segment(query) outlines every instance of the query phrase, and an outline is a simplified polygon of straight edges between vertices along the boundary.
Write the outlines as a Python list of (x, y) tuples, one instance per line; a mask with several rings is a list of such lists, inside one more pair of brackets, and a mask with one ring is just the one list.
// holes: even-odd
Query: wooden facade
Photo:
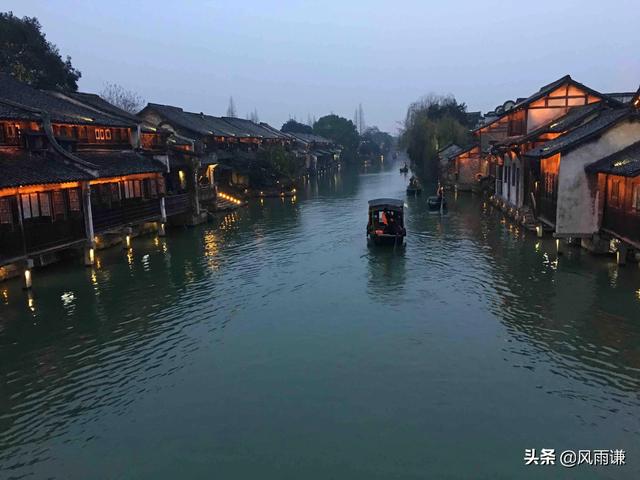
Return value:
[(634, 177), (628, 177), (617, 175), (612, 175), (600, 174), (599, 176), (607, 177), (602, 182), (605, 188), (604, 202), (602, 218), (602, 229), (622, 239), (628, 240), (640, 247), (640, 176)]
[[(545, 203), (545, 217), (552, 217), (549, 207), (553, 199), (552, 191), (547, 192), (543, 187), (549, 183), (545, 178), (539, 163), (532, 162), (525, 156), (528, 151), (562, 134), (575, 125), (559, 121), (577, 107), (582, 107), (603, 101), (604, 96), (566, 76), (542, 88), (536, 93), (514, 105), (494, 120), (478, 129), (474, 132), (483, 148), (483, 157), (491, 162), (490, 173), (495, 176), (495, 194), (498, 199), (517, 209), (526, 208), (536, 214), (536, 203)], [(576, 122), (583, 117), (576, 117)]]

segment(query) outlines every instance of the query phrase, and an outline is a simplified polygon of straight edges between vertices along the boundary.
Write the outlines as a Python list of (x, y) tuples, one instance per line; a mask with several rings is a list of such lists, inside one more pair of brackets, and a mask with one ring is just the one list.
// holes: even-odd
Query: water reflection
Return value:
[[(295, 199), (264, 199), (200, 227), (170, 232), (167, 237), (134, 238), (132, 249), (99, 250), (93, 269), (63, 264), (36, 273), (34, 292), (23, 292), (16, 281), (0, 288), (0, 477), (79, 477), (76, 467), (89, 473), (83, 477), (123, 477), (140, 465), (158, 465), (156, 472), (140, 472), (146, 478), (189, 476), (193, 471), (178, 472), (167, 460), (200, 452), (196, 462), (211, 471), (226, 465), (225, 477), (236, 479), (247, 465), (257, 465), (249, 477), (280, 478), (294, 475), (282, 465), (310, 463), (324, 478), (341, 476), (326, 465), (369, 466), (377, 472), (404, 473), (398, 465), (416, 465), (416, 471), (430, 472), (436, 462), (423, 458), (426, 450), (457, 470), (459, 478), (471, 478), (485, 456), (517, 447), (513, 459), (535, 438), (569, 448), (596, 437), (606, 446), (633, 448), (640, 433), (636, 415), (640, 406), (640, 273), (571, 248), (559, 258), (552, 238), (538, 239), (504, 220), (497, 211), (470, 194), (449, 195), (449, 215), (428, 215), (424, 197), (408, 199), (406, 248), (367, 248), (365, 238), (367, 199), (382, 196), (405, 198), (406, 181), (391, 161), (360, 174), (355, 169), (309, 178)], [(460, 445), (482, 456), (468, 466), (458, 458)], [(340, 445), (327, 464), (313, 463), (328, 446)], [(494, 477), (521, 478), (514, 469)]]
[(370, 246), (367, 257), (368, 261), (368, 294), (373, 301), (395, 305), (401, 303), (403, 299), (403, 292), (406, 280), (406, 251), (404, 246), (396, 247)]

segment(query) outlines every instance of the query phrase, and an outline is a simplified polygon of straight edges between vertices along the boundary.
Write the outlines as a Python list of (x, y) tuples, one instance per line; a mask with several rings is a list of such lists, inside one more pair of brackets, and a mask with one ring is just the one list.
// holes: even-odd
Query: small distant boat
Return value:
[(409, 182), (409, 184), (407, 188), (407, 194), (412, 195), (417, 195), (421, 194), (422, 190), (422, 188), (420, 184), (416, 178), (412, 177)]
[(446, 199), (444, 195), (444, 188), (438, 182), (438, 186), (436, 190), (436, 195), (428, 197), (427, 201), (428, 207), (430, 213), (444, 213), (447, 208), (447, 203)]
[(369, 201), (367, 232), (367, 238), (376, 245), (402, 245), (407, 231), (404, 227), (404, 203), (402, 200), (387, 198), (380, 198)]
[(405, 163), (404, 167), (402, 167), (398, 170), (400, 170), (400, 173), (408, 173), (409, 169), (407, 165)]
[(445, 197), (435, 196), (429, 196), (427, 202), (429, 211), (436, 213), (443, 212), (447, 210), (447, 203)]

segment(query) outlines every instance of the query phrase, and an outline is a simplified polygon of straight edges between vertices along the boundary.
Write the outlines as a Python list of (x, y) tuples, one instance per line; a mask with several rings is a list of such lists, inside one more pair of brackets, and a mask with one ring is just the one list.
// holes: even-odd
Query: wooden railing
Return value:
[(158, 198), (151, 200), (146, 200), (139, 203), (126, 203), (121, 206), (111, 208), (111, 209), (100, 210), (93, 212), (93, 223), (95, 233), (101, 233), (110, 230), (141, 223), (148, 221), (158, 220), (161, 214), (160, 209), (160, 202)]
[(603, 219), (603, 228), (612, 232), (621, 237), (623, 237), (636, 242), (640, 242), (640, 215), (624, 211), (624, 210), (609, 207), (605, 209)]

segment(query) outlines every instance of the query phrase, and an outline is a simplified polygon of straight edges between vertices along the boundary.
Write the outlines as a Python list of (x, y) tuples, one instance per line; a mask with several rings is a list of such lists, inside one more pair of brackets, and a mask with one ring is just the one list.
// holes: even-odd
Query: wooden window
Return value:
[(611, 189), (610, 199), (611, 201), (611, 206), (615, 207), (619, 207), (620, 205), (620, 181), (618, 180), (612, 180)]
[(633, 187), (632, 203), (632, 207), (635, 213), (640, 213), (640, 184), (634, 184)]
[(134, 196), (137, 198), (143, 197), (142, 196), (141, 182), (137, 180), (133, 182), (134, 186)]
[(0, 224), (13, 224), (13, 218), (12, 205), (11, 198), (0, 198)]
[(5, 126), (4, 124), (0, 124), (0, 143), (4, 143), (5, 141)]
[(111, 140), (112, 138), (112, 133), (110, 129), (106, 129), (105, 132), (105, 139), (107, 140)]
[(40, 211), (40, 217), (51, 217), (51, 209), (50, 196), (48, 192), (38, 193), (38, 200)]
[(98, 129), (100, 128), (96, 129), (95, 130), (95, 136), (97, 140), (104, 140), (105, 138), (105, 130), (103, 129)]
[(38, 194), (36, 193), (32, 193), (34, 194), (29, 194), (29, 199), (31, 208), (31, 212), (30, 213), (32, 217), (39, 217), (40, 215), (40, 211), (38, 199)]
[(156, 179), (150, 179), (149, 182), (149, 189), (150, 197), (152, 198), (156, 198), (157, 196), (157, 184), (155, 180)]
[(117, 202), (119, 202), (121, 199), (119, 184), (117, 183), (112, 183), (111, 185), (110, 183), (111, 191), (111, 197), (112, 201)]
[(55, 219), (66, 219), (66, 209), (64, 196), (64, 192), (61, 190), (57, 190), (53, 192), (52, 197), (53, 211), (53, 215)]
[(68, 191), (69, 205), (69, 210), (72, 212), (78, 212), (81, 210), (80, 203), (80, 197), (78, 189), (69, 189)]
[(79, 126), (78, 137), (79, 139), (86, 140), (88, 139), (87, 128), (83, 126), (81, 126), (80, 128)]
[(12, 124), (7, 124), (7, 137), (10, 139), (15, 139), (17, 135), (17, 132), (15, 126)]

